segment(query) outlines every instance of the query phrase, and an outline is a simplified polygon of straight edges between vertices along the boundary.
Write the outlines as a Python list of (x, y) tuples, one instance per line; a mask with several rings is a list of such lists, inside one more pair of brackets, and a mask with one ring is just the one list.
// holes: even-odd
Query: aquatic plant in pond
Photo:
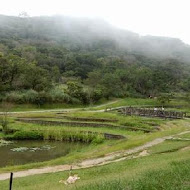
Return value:
[(53, 148), (57, 148), (55, 146), (47, 145), (43, 145), (45, 146), (37, 147), (30, 147), (32, 148), (25, 147), (21, 147), (10, 149), (11, 151), (16, 152), (24, 152), (28, 151), (32, 152), (45, 150), (49, 150)]
[(8, 141), (1, 139), (0, 140), (0, 147), (3, 146), (9, 145), (13, 143), (12, 141)]
[(26, 147), (21, 147), (17, 148), (14, 148), (9, 150), (16, 152), (23, 152), (29, 149)]

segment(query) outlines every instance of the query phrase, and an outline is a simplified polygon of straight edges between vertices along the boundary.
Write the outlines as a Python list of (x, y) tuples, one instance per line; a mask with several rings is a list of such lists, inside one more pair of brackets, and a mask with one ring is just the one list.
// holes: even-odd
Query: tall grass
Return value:
[(101, 134), (93, 133), (85, 131), (84, 132), (78, 131), (72, 131), (60, 130), (48, 129), (50, 130), (38, 131), (23, 131), (23, 130), (15, 132), (14, 134), (5, 136), (4, 138), (8, 140), (49, 140), (63, 141), (76, 142), (80, 142), (91, 143), (91, 142), (95, 143), (99, 143), (103, 142), (104, 138), (105, 137)]

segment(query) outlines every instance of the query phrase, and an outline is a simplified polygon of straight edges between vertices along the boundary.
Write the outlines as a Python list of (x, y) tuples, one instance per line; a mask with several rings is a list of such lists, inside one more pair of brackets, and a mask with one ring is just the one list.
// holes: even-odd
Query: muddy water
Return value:
[(11, 165), (18, 165), (37, 162), (50, 160), (53, 159), (63, 156), (65, 156), (70, 153), (74, 151), (80, 151), (83, 147), (87, 146), (87, 145), (80, 143), (63, 142), (57, 141), (14, 141), (13, 143), (9, 144), (5, 144), (1, 146), (0, 147), (0, 167), (10, 166)]

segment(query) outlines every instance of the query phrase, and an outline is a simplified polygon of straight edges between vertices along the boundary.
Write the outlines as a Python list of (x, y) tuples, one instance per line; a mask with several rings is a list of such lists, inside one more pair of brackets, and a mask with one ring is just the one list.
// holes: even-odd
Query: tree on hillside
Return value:
[(143, 95), (149, 96), (148, 95), (151, 93), (152, 89), (152, 73), (150, 69), (143, 67), (139, 67), (141, 68), (138, 68), (135, 72), (134, 78), (133, 85), (136, 91)]
[(22, 78), (23, 82), (23, 87), (28, 89), (32, 89), (38, 91), (42, 91), (50, 88), (52, 84), (52, 79), (51, 79), (49, 74), (47, 70), (44, 69), (37, 66), (36, 67), (36, 63), (31, 63), (27, 64), (23, 72)]
[(4, 91), (9, 89), (10, 76), (9, 69), (10, 69), (9, 66), (8, 62), (5, 57), (1, 54), (0, 55), (0, 91)]
[(114, 74), (110, 73), (106, 73), (103, 77), (100, 84), (101, 84), (102, 88), (102, 91), (105, 97), (108, 99), (111, 97), (121, 97), (122, 95), (122, 85), (120, 80), (118, 76), (113, 73)]
[(94, 71), (88, 73), (88, 77), (85, 82), (86, 84), (93, 88), (95, 88), (99, 83), (100, 85), (100, 81), (101, 81), (103, 76), (102, 72), (98, 70), (94, 70)]

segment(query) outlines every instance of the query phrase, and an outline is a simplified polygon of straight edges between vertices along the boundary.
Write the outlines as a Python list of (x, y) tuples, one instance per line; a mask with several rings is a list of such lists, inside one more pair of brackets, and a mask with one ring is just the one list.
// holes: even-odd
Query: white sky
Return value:
[(106, 20), (112, 24), (138, 33), (142, 35), (147, 35), (147, 34), (159, 36), (163, 36), (176, 37), (181, 39), (186, 43), (190, 44), (190, 28), (189, 23), (190, 15), (190, 0), (0, 0), (0, 14), (11, 15), (17, 15), (21, 12), (26, 11), (30, 16), (49, 15), (53, 15), (58, 14), (81, 17), (95, 17), (102, 18)]

